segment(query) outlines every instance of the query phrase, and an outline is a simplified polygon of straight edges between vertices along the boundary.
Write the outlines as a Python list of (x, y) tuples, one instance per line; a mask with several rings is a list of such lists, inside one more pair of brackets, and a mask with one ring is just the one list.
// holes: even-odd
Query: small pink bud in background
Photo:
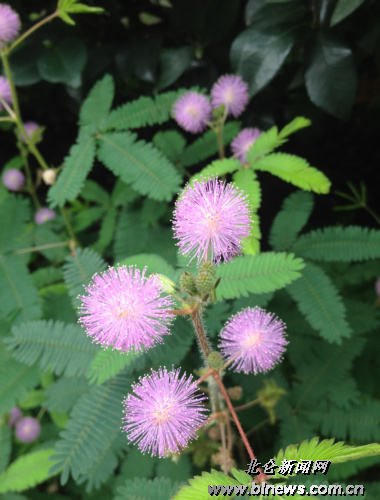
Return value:
[(56, 173), (54, 169), (48, 169), (43, 171), (42, 176), (43, 181), (48, 185), (54, 185), (56, 180)]
[(50, 220), (53, 220), (56, 216), (55, 212), (51, 209), (47, 207), (43, 207), (36, 212), (35, 217), (35, 221), (37, 225), (43, 224), (44, 223)]
[[(33, 142), (40, 142), (42, 139), (42, 135), (41, 133), (35, 134), (35, 133), (40, 127), (40, 125), (35, 122), (27, 122), (25, 123), (24, 124), (24, 128), (26, 133), (29, 138), (29, 139), (33, 139)], [(23, 143), (26, 143), (25, 137), (22, 134), (21, 139)]]
[(246, 155), (250, 148), (256, 140), (261, 134), (260, 130), (256, 128), (246, 128), (241, 131), (233, 140), (231, 143), (231, 149), (233, 153), (242, 163), (246, 163), (247, 161)]
[(224, 105), (228, 114), (231, 114), (235, 117), (239, 116), (244, 110), (249, 100), (248, 87), (247, 83), (243, 81), (240, 76), (232, 75), (224, 75), (218, 79), (218, 80), (214, 85), (211, 92), (212, 101), (212, 105), (214, 109), (218, 108), (219, 106)]
[(2, 179), (3, 181), (4, 186), (8, 189), (12, 191), (16, 191), (20, 190), (23, 186), (25, 182), (25, 177), (23, 173), (19, 170), (15, 169), (8, 169), (3, 175)]
[(14, 40), (17, 36), (20, 30), (21, 26), (20, 19), (18, 15), (9, 5), (5, 4), (0, 4), (0, 48), (4, 47), (5, 43), (3, 42), (10, 42)]
[(206, 128), (207, 124), (211, 119), (211, 105), (207, 97), (196, 92), (189, 91), (178, 98), (174, 105), (174, 117), (178, 124), (185, 130), (189, 132), (196, 133), (203, 131)]
[(379, 277), (376, 282), (375, 288), (376, 288), (377, 295), (380, 297), (380, 277)]
[(39, 421), (32, 417), (25, 417), (17, 422), (15, 432), (16, 436), (21, 442), (25, 443), (29, 443), (35, 441), (39, 436), (41, 431), (41, 427)]
[(10, 417), (8, 423), (9, 427), (14, 427), (17, 422), (22, 418), (22, 412), (20, 408), (19, 407), (15, 407), (11, 409), (10, 413)]
[[(12, 94), (11, 90), (10, 85), (7, 79), (2, 76), (0, 76), (0, 99), (4, 100), (7, 104), (11, 104), (12, 102)], [(1, 112), (4, 108), (3, 104), (0, 101), (0, 110)]]

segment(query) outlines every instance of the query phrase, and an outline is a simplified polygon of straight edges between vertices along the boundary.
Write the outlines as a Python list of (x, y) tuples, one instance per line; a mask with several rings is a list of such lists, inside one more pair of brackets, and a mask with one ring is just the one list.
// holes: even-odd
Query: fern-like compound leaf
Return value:
[(68, 413), (83, 394), (87, 393), (91, 389), (85, 377), (76, 377), (74, 385), (72, 379), (62, 378), (52, 383), (46, 391), (45, 393), (46, 399), (45, 405), (49, 411), (50, 410), (62, 413)]
[(99, 160), (103, 162), (116, 176), (121, 178), (126, 184), (130, 184), (136, 191), (153, 199), (170, 201), (175, 193), (179, 191), (181, 182), (181, 178), (178, 172), (172, 164), (153, 146), (143, 141), (136, 141), (136, 135), (128, 132), (122, 133), (110, 133), (101, 135), (99, 140), (100, 144), (98, 155)]
[(249, 149), (247, 153), (247, 161), (250, 166), (256, 167), (257, 160), (265, 155), (269, 154), (275, 149), (283, 144), (287, 139), (279, 137), (278, 130), (276, 125), (267, 131), (261, 133), (261, 135), (257, 138), (253, 144)]
[(35, 366), (28, 367), (12, 359), (5, 359), (0, 355), (0, 412), (9, 411), (15, 406), (16, 402), (20, 400), (27, 395), (28, 391), (33, 388), (38, 384), (40, 373), (39, 369)]
[(317, 330), (322, 337), (331, 342), (341, 343), (342, 339), (351, 335), (352, 331), (346, 320), (345, 308), (341, 298), (336, 288), (327, 274), (319, 267), (308, 262), (302, 273), (302, 278), (291, 284), (288, 288), (289, 293), (297, 303), (300, 310), (304, 315), (312, 327)]
[(301, 276), (300, 270), (304, 267), (303, 260), (294, 256), (293, 254), (266, 252), (252, 256), (249, 255), (237, 257), (231, 262), (219, 267), (218, 272), (221, 281), (217, 289), (217, 295), (228, 299), (243, 296), (248, 296), (249, 293), (255, 293), (259, 294), (273, 291), (281, 288), (287, 285)]
[(114, 83), (112, 77), (107, 74), (93, 86), (88, 96), (83, 103), (80, 111), (79, 122), (80, 127), (86, 131), (86, 133), (93, 134), (100, 131), (104, 131), (114, 96)]
[[(172, 500), (208, 500), (210, 497), (208, 486), (218, 485), (229, 486), (237, 486), (242, 485), (240, 481), (229, 476), (228, 476), (222, 472), (211, 469), (211, 473), (203, 471), (201, 476), (196, 476), (193, 478), (188, 480), (189, 485), (182, 486)], [(252, 483), (252, 478), (248, 475), (246, 484)], [(232, 489), (231, 493), (234, 493)]]
[[(291, 246), (304, 226), (307, 222), (313, 208), (313, 198), (311, 194), (303, 191), (297, 191), (286, 198), (283, 204), (280, 212), (276, 215), (271, 228), (269, 239), (271, 246), (277, 251), (288, 250)], [(295, 250), (295, 253), (302, 256), (302, 254)]]
[(351, 226), (345, 227), (337, 226), (315, 230), (301, 236), (292, 248), (298, 254), (304, 257), (319, 261), (342, 261), (347, 262), (368, 260), (380, 258), (380, 230), (370, 229), (358, 226)]
[(73, 324), (65, 324), (59, 320), (55, 322), (51, 321), (37, 321), (24, 323), (18, 327), (12, 327), (12, 336), (4, 339), (12, 351), (13, 358), (27, 366), (31, 366), (37, 363), (44, 372), (49, 369), (54, 373), (58, 375), (62, 374), (67, 377), (72, 377), (84, 375), (87, 371), (95, 355), (99, 348), (87, 337), (84, 331), (79, 325)]
[(93, 250), (88, 248), (82, 249), (77, 249), (75, 257), (68, 256), (63, 268), (64, 279), (68, 289), (68, 292), (71, 298), (74, 309), (77, 309), (80, 305), (80, 301), (77, 296), (85, 293), (84, 285), (88, 285), (95, 273), (99, 273), (105, 270), (107, 266), (105, 262), (99, 254)]
[(254, 214), (260, 208), (261, 202), (261, 189), (260, 184), (254, 171), (250, 169), (240, 169), (233, 175), (233, 179), (235, 186), (243, 191), (247, 195), (247, 199)]
[(0, 493), (15, 492), (24, 491), (44, 482), (49, 478), (56, 474), (58, 471), (53, 474), (49, 473), (52, 464), (51, 459), (54, 449), (47, 448), (49, 449), (41, 449), (21, 456), (14, 461), (4, 472), (0, 474)]
[(221, 177), (229, 173), (235, 172), (239, 168), (241, 164), (237, 159), (230, 158), (226, 159), (217, 160), (213, 161), (210, 165), (207, 166), (198, 173), (191, 177), (190, 184), (192, 185), (194, 181), (201, 181), (203, 177), (203, 179), (207, 181), (208, 178), (217, 177)]
[(311, 121), (308, 119), (300, 116), (295, 118), (288, 124), (279, 132), (279, 137), (284, 138), (303, 128), (307, 127), (311, 125)]
[(10, 195), (0, 205), (0, 253), (20, 248), (21, 236), (26, 230), (27, 225), (31, 218), (30, 201), (26, 198), (22, 198), (18, 196)]
[(161, 94), (154, 99), (147, 97), (142, 97), (119, 107), (111, 112), (106, 124), (106, 130), (113, 129), (120, 130), (124, 130), (149, 126), (157, 124), (161, 124), (169, 120), (174, 103), (184, 90), (174, 91)]
[(3, 421), (0, 424), (0, 473), (4, 470), (8, 464), (11, 454), (12, 446), (11, 435), (11, 431), (9, 425)]
[(95, 154), (95, 143), (93, 138), (89, 136), (80, 136), (76, 144), (70, 149), (69, 155), (65, 158), (63, 168), (57, 179), (56, 183), (49, 189), (48, 196), (49, 204), (53, 207), (57, 206), (62, 207), (66, 202), (75, 200), (79, 194), (83, 186), (85, 180), (93, 165)]
[(90, 384), (96, 383), (99, 385), (112, 378), (128, 366), (132, 365), (137, 358), (140, 357), (140, 353), (134, 353), (133, 350), (126, 352), (121, 352), (111, 348), (98, 351), (88, 371), (87, 376)]
[(179, 488), (179, 482), (172, 483), (170, 479), (161, 477), (157, 477), (152, 480), (136, 477), (133, 481), (128, 479), (126, 480), (125, 484), (117, 489), (117, 493), (114, 500), (128, 500), (132, 499), (149, 500), (154, 498), (156, 500), (167, 500), (171, 498), (178, 498), (173, 496)]
[(331, 183), (325, 175), (317, 169), (310, 166), (306, 160), (297, 156), (284, 153), (273, 153), (256, 160), (252, 165), (254, 169), (268, 172), (306, 191), (312, 191), (319, 194), (325, 194), (329, 192)]

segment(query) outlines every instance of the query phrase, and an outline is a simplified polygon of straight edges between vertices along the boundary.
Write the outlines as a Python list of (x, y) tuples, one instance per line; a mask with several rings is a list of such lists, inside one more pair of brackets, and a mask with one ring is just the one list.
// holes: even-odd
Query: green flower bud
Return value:
[(181, 290), (186, 293), (187, 293), (191, 295), (196, 295), (197, 293), (197, 289), (195, 284), (195, 280), (194, 276), (186, 271), (181, 275), (181, 276), (179, 281)]
[(198, 274), (195, 279), (195, 284), (197, 289), (201, 296), (203, 296), (210, 293), (215, 285), (216, 277), (216, 268), (214, 264), (210, 261), (206, 261), (201, 264)]
[(275, 418), (274, 408), (277, 404), (282, 396), (287, 392), (278, 386), (275, 381), (271, 379), (272, 380), (264, 380), (264, 388), (257, 393), (258, 397), (260, 400), (260, 405), (268, 411), (269, 416), (271, 425), (275, 423)]
[(224, 361), (221, 355), (218, 351), (213, 351), (208, 355), (207, 360), (210, 367), (211, 368), (218, 370), (222, 369), (224, 365)]
[(170, 294), (174, 294), (175, 292), (176, 284), (170, 279), (164, 275), (160, 274), (155, 274), (156, 278), (157, 277), (160, 282), (162, 288), (166, 293)]

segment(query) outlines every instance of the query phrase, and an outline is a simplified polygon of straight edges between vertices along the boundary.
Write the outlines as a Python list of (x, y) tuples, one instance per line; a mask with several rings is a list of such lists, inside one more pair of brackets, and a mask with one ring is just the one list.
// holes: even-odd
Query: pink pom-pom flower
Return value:
[(196, 92), (189, 91), (178, 98), (174, 105), (174, 117), (178, 124), (185, 130), (192, 133), (197, 133), (204, 130), (211, 119), (212, 114), (211, 105), (207, 97)]
[(234, 155), (243, 163), (247, 163), (247, 153), (250, 148), (261, 134), (260, 130), (256, 128), (246, 128), (241, 131), (233, 140), (231, 143), (231, 148)]
[(193, 185), (188, 184), (177, 200), (174, 215), (173, 224), (175, 238), (179, 240), (178, 244), (181, 254), (191, 256), (191, 260), (196, 256), (198, 264), (203, 260), (211, 260), (218, 264), (222, 260), (231, 260), (236, 255), (241, 253), (242, 240), (250, 235), (251, 227), (250, 209), (245, 195), (232, 184), (227, 184), (217, 179), (217, 178), (199, 181), (195, 181)]
[(21, 26), (20, 19), (18, 15), (9, 5), (5, 4), (0, 4), (0, 48), (4, 47), (5, 43), (3, 42), (10, 42), (14, 40), (17, 36), (20, 30)]
[(11, 409), (10, 413), (10, 417), (8, 423), (9, 427), (14, 427), (17, 422), (22, 418), (22, 412), (20, 408), (19, 407), (15, 407)]
[(30, 443), (36, 440), (40, 434), (41, 428), (39, 421), (32, 417), (25, 417), (18, 421), (16, 425), (15, 432), (16, 436), (21, 442), (26, 443)]
[(249, 100), (248, 85), (244, 82), (240, 76), (232, 75), (225, 75), (220, 77), (213, 87), (211, 93), (212, 101), (212, 105), (214, 109), (218, 108), (222, 104), (224, 105), (228, 114), (231, 114), (235, 117), (239, 116), (244, 110)]
[(163, 295), (162, 285), (156, 276), (145, 277), (146, 268), (141, 272), (132, 266), (121, 266), (116, 269), (111, 268), (103, 273), (94, 275), (92, 282), (85, 288), (88, 295), (80, 296), (82, 304), (80, 309), (81, 315), (79, 321), (86, 330), (87, 335), (104, 346), (111, 346), (122, 351), (128, 351), (133, 348), (135, 352), (142, 351), (151, 347), (157, 343), (162, 343), (162, 338), (170, 333), (169, 328), (173, 320), (173, 315), (169, 312), (174, 306), (174, 300), (168, 295)]
[(51, 209), (47, 207), (42, 207), (42, 208), (38, 210), (35, 214), (35, 224), (40, 225), (50, 220), (52, 220), (56, 217), (56, 213)]
[[(8, 80), (2, 76), (0, 76), (0, 98), (8, 104), (12, 104), (12, 94), (10, 85)], [(0, 110), (1, 112), (4, 108), (3, 104), (0, 100)]]
[(237, 372), (252, 373), (256, 374), (260, 372), (264, 373), (272, 368), (281, 358), (287, 343), (285, 333), (285, 324), (271, 313), (269, 313), (258, 307), (245, 309), (230, 318), (225, 325), (220, 334), (221, 340), (219, 347), (226, 362), (233, 360), (232, 366)]
[(208, 412), (201, 402), (207, 398), (199, 392), (190, 375), (188, 379), (184, 373), (181, 378), (179, 369), (168, 372), (166, 368), (159, 368), (158, 373), (154, 371), (140, 380), (133, 388), (133, 393), (128, 395), (124, 401), (125, 413), (123, 430), (127, 433), (128, 441), (137, 444), (143, 453), (147, 452), (162, 457), (170, 453), (178, 453), (187, 447), (189, 441), (196, 437), (196, 430), (208, 419), (204, 413)]
[(24, 186), (25, 182), (25, 177), (23, 173), (19, 170), (17, 169), (9, 169), (3, 174), (2, 178), (4, 186), (8, 189), (12, 191), (18, 191)]

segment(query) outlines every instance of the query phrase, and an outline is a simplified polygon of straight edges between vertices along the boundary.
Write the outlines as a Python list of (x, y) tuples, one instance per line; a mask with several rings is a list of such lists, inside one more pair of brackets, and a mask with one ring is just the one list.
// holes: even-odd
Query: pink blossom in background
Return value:
[[(25, 123), (24, 124), (24, 128), (27, 135), (30, 139), (31, 139), (36, 131), (37, 130), (40, 128), (40, 125), (35, 122), (27, 122)], [(36, 138), (37, 141), (41, 140), (42, 137), (41, 134), (38, 134), (38, 136)], [(22, 134), (21, 139), (25, 144), (26, 141), (24, 136)]]
[(18, 191), (24, 186), (25, 182), (25, 177), (23, 173), (19, 170), (17, 169), (7, 169), (9, 170), (5, 171), (2, 177), (3, 183), (6, 188), (12, 191)]
[(169, 328), (173, 320), (173, 316), (169, 311), (173, 309), (175, 305), (173, 299), (168, 295), (164, 295), (159, 279), (155, 276), (145, 277), (146, 268), (141, 272), (132, 266), (121, 266), (116, 269), (111, 268), (103, 273), (94, 275), (92, 282), (85, 288), (88, 295), (80, 296), (82, 304), (80, 309), (81, 317), (79, 321), (86, 330), (87, 335), (92, 338), (94, 342), (99, 343), (106, 347), (111, 346), (122, 351), (128, 351), (133, 348), (135, 352), (142, 351), (163, 342), (163, 337), (170, 334)]
[(268, 312), (258, 307), (245, 309), (230, 318), (225, 325), (220, 334), (221, 341), (219, 347), (226, 362), (234, 359), (232, 366), (237, 372), (252, 373), (256, 374), (260, 372), (264, 373), (272, 368), (281, 359), (286, 343), (285, 324), (273, 314)]
[(196, 133), (203, 131), (206, 128), (212, 117), (211, 105), (208, 98), (205, 96), (196, 92), (189, 91), (178, 98), (174, 105), (174, 117), (178, 124), (185, 130), (189, 132)]
[(173, 225), (175, 238), (179, 240), (178, 244), (180, 253), (191, 256), (191, 260), (196, 257), (199, 265), (201, 261), (210, 259), (218, 264), (222, 260), (231, 260), (236, 255), (241, 253), (242, 240), (250, 235), (251, 227), (250, 209), (245, 195), (232, 184), (227, 184), (214, 178), (206, 180), (202, 178), (201, 182), (195, 181), (192, 185), (188, 184), (177, 200), (174, 213)]
[(212, 105), (214, 109), (218, 108), (222, 104), (224, 105), (228, 114), (232, 114), (234, 117), (238, 117), (243, 112), (247, 105), (249, 99), (248, 86), (240, 76), (232, 75), (224, 75), (218, 79), (218, 80), (214, 85), (211, 92), (212, 101)]
[(231, 143), (231, 149), (233, 153), (242, 163), (246, 163), (247, 159), (246, 155), (250, 148), (256, 140), (261, 134), (260, 130), (256, 128), (246, 128), (241, 131), (233, 140)]
[(3, 42), (10, 42), (14, 40), (17, 36), (20, 30), (21, 26), (20, 19), (18, 15), (9, 5), (5, 4), (0, 4), (0, 48), (4, 47), (5, 43)]
[(14, 427), (17, 422), (22, 418), (22, 412), (20, 408), (19, 407), (15, 407), (11, 409), (10, 413), (10, 417), (8, 423), (9, 427)]
[[(10, 85), (7, 79), (2, 76), (0, 76), (0, 98), (6, 102), (7, 104), (11, 104), (12, 102), (12, 95)], [(0, 110), (1, 112), (4, 108), (4, 107), (0, 100)]]
[(40, 225), (50, 220), (52, 220), (56, 217), (56, 213), (51, 209), (47, 207), (44, 207), (40, 209), (35, 213), (35, 224)]
[(168, 372), (166, 368), (159, 368), (158, 372), (154, 371), (140, 380), (133, 388), (133, 393), (128, 395), (124, 401), (125, 413), (123, 430), (127, 433), (128, 440), (137, 445), (143, 453), (147, 452), (163, 457), (169, 453), (178, 453), (187, 447), (189, 440), (196, 438), (196, 430), (208, 419), (205, 414), (208, 410), (203, 406), (203, 400), (208, 399), (198, 390), (190, 375), (187, 379), (185, 373), (181, 378), (179, 369)]
[(16, 436), (21, 442), (25, 443), (29, 443), (35, 441), (39, 436), (41, 431), (41, 427), (39, 421), (32, 417), (25, 417), (18, 421), (16, 425), (15, 432)]

